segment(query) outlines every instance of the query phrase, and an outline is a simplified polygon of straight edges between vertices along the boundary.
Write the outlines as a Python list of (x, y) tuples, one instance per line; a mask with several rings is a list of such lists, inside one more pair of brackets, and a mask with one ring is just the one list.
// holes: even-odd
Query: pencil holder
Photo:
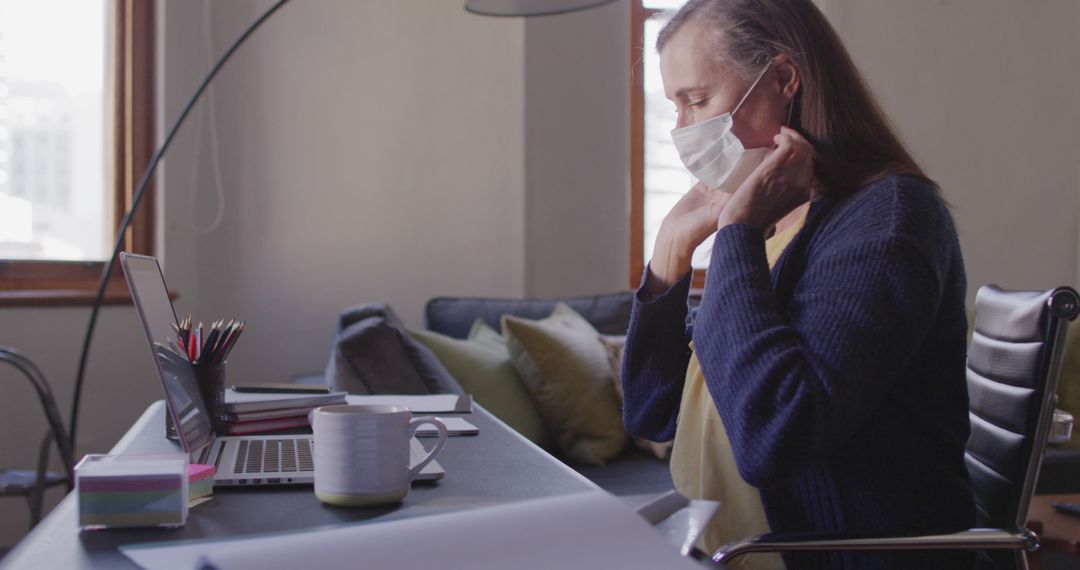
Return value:
[(192, 366), (202, 399), (209, 414), (214, 433), (219, 435), (223, 434), (224, 394), (225, 387), (226, 363), (210, 363), (204, 364), (196, 363)]
[[(226, 370), (226, 363), (201, 364), (197, 363), (191, 365), (199, 391), (210, 420), (213, 431), (217, 435), (223, 435), (224, 394)], [(166, 437), (175, 441), (178, 437), (173, 423), (171, 414), (166, 413)]]

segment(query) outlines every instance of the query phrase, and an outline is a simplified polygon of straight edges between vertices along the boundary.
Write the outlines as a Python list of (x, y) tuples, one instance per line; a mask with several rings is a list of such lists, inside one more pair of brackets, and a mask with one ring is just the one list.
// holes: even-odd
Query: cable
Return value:
[[(226, 197), (223, 186), (220, 164), (219, 141), (217, 127), (215, 97), (212, 89), (208, 89), (206, 96), (206, 106), (203, 110), (208, 111), (210, 126), (210, 140), (209, 151), (215, 192), (217, 199), (217, 209), (213, 219), (208, 225), (204, 226), (198, 224), (195, 219), (194, 206), (198, 204), (197, 199), (193, 204), (191, 226), (194, 231), (204, 234), (212, 233), (218, 228), (223, 220), (226, 209)], [(202, 5), (203, 27), (205, 33), (203, 45), (203, 58), (205, 63), (209, 64), (213, 54), (212, 20), (210, 14), (210, 0), (204, 0)], [(198, 181), (200, 152), (196, 152), (195, 159), (195, 164), (192, 169), (192, 186), (196, 186)], [(208, 113), (200, 113), (196, 140), (201, 142), (204, 123)]]
[(139, 205), (159, 162), (182, 124), (208, 85), (234, 53), (257, 29), (289, 0), (278, 0), (244, 31), (225, 52), (202, 81), (169, 130), (161, 146), (152, 157), (134, 194), (130, 209), (123, 218), (117, 232), (117, 240), (113, 250), (102, 272), (96, 296), (82, 348), (74, 391), (69, 437), (73, 450), (76, 442), (77, 421), (83, 381), (91, 342), (109, 278), (119, 253), (124, 243), (124, 236)]

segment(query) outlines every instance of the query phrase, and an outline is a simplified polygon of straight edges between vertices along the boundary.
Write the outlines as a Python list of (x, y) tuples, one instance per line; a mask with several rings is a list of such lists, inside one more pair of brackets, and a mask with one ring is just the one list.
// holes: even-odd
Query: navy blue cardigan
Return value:
[[(975, 514), (963, 453), (969, 430), (965, 367), (966, 344), (965, 275), (957, 235), (947, 208), (932, 185), (911, 177), (893, 177), (874, 183), (842, 200), (824, 199), (811, 205), (805, 225), (769, 273), (762, 234), (745, 225), (731, 225), (717, 232), (702, 302), (687, 327), (688, 275), (664, 294), (650, 298), (640, 289), (634, 304), (623, 363), (624, 423), (631, 434), (657, 441), (672, 439), (693, 339), (709, 391), (727, 430), (741, 477), (759, 490), (773, 532), (957, 530), (974, 526)], [(970, 568), (970, 556), (960, 553), (785, 554), (787, 568)]]

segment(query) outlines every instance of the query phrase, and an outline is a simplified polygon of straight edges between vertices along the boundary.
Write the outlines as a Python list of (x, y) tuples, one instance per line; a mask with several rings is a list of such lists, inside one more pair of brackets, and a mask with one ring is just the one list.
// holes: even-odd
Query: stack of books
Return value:
[(240, 435), (270, 432), (309, 426), (307, 416), (312, 409), (321, 406), (346, 403), (346, 392), (310, 393), (290, 393), (240, 392), (230, 388), (225, 390), (223, 427), (226, 435)]

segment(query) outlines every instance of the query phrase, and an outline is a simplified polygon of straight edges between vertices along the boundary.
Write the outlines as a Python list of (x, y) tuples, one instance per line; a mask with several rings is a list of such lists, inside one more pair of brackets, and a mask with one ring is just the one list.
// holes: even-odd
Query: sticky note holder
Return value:
[(79, 526), (84, 529), (147, 527), (179, 527), (186, 523), (188, 512), (188, 456), (184, 454), (152, 455), (112, 455), (92, 454), (84, 457), (75, 468), (76, 489), (78, 501)]

